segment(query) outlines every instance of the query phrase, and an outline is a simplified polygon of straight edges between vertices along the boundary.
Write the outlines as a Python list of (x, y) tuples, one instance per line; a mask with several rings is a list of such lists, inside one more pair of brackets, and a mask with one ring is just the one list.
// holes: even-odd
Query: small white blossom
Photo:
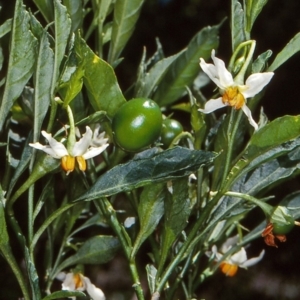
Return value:
[(109, 144), (107, 143), (108, 139), (104, 137), (105, 132), (99, 135), (97, 130), (97, 138), (96, 136), (97, 143), (94, 142), (95, 138), (95, 132), (94, 135), (90, 127), (86, 126), (86, 132), (80, 140), (76, 142), (69, 153), (64, 144), (54, 139), (51, 134), (44, 131), (42, 131), (42, 135), (48, 140), (49, 145), (43, 145), (39, 143), (30, 143), (29, 145), (32, 147), (43, 151), (51, 156), (56, 159), (61, 159), (62, 168), (67, 172), (67, 175), (74, 170), (75, 166), (75, 157), (81, 171), (86, 171), (86, 160), (96, 156), (103, 152), (107, 148)]
[(221, 247), (219, 253), (217, 248), (214, 244), (211, 251), (206, 252), (206, 255), (213, 259), (217, 262), (221, 262), (220, 266), (221, 270), (225, 275), (230, 276), (234, 276), (239, 268), (245, 268), (252, 266), (256, 264), (263, 258), (265, 252), (263, 249), (260, 253), (258, 257), (254, 257), (249, 259), (247, 258), (247, 254), (243, 246), (238, 252), (223, 258), (226, 253), (232, 248), (232, 246), (236, 244), (238, 238), (236, 235), (235, 237), (227, 239), (225, 243)]
[(235, 82), (231, 73), (227, 70), (223, 61), (215, 56), (215, 50), (212, 50), (211, 56), (214, 64), (207, 64), (202, 57), (200, 60), (200, 65), (202, 69), (208, 76), (220, 89), (221, 97), (215, 99), (211, 99), (206, 102), (204, 109), (200, 109), (198, 110), (206, 114), (210, 113), (220, 108), (227, 106), (231, 106), (237, 109), (242, 109), (248, 118), (250, 124), (257, 130), (259, 125), (253, 120), (251, 112), (246, 103), (246, 99), (254, 96), (260, 92), (270, 81), (274, 74), (273, 72), (257, 73), (251, 74), (246, 81), (245, 84), (240, 84), (239, 82)]
[[(89, 278), (82, 275), (83, 274), (77, 273), (59, 273), (57, 277), (58, 279), (63, 280), (62, 286), (62, 290), (75, 291), (86, 291), (93, 300), (104, 300), (106, 299), (104, 294), (102, 290), (98, 288), (93, 284), (91, 282)], [(69, 298), (75, 299), (75, 297), (71, 297)]]

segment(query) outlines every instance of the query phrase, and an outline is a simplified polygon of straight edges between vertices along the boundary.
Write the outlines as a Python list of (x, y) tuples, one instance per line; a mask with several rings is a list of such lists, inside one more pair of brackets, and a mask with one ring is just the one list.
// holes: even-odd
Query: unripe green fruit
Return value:
[(117, 111), (112, 120), (112, 129), (114, 133), (114, 139), (118, 146), (127, 151), (132, 152), (138, 152), (151, 145), (155, 141), (157, 140), (160, 135), (162, 124), (162, 115), (159, 106), (153, 100), (142, 98), (137, 98), (129, 101), (122, 105)]
[(161, 141), (165, 148), (169, 147), (174, 138), (183, 132), (183, 128), (181, 124), (176, 120), (172, 119), (164, 119), (163, 122), (161, 134)]
[(288, 223), (282, 224), (284, 223), (274, 223), (273, 226), (273, 233), (276, 235), (284, 235), (288, 233), (293, 229), (294, 225), (294, 220), (291, 218)]

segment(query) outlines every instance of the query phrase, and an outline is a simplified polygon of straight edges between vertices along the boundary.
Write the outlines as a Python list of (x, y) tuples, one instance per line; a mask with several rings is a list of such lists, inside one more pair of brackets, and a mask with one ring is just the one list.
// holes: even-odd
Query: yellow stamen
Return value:
[(84, 285), (81, 275), (77, 273), (78, 274), (74, 274), (73, 279), (75, 284), (75, 288), (76, 290), (80, 288), (84, 287)]
[(76, 159), (78, 163), (79, 168), (81, 171), (85, 171), (86, 169), (86, 160), (81, 156), (77, 156)]
[(221, 271), (227, 276), (232, 277), (237, 273), (238, 267), (237, 265), (233, 265), (225, 262), (222, 262), (220, 265)]
[(64, 171), (68, 172), (66, 173), (68, 174), (74, 170), (75, 166), (75, 158), (69, 155), (67, 156), (62, 157), (61, 161), (61, 165)]
[(233, 107), (236, 109), (240, 109), (245, 103), (245, 99), (243, 95), (239, 92), (238, 87), (230, 87), (226, 89), (222, 97), (222, 101), (223, 103)]

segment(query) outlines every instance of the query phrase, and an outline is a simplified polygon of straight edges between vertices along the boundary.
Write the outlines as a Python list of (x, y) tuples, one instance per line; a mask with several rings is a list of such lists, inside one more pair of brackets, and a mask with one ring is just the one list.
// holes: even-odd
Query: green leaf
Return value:
[(293, 177), (300, 172), (299, 166), (300, 160), (300, 147), (295, 148), (297, 149), (292, 150), (285, 155), (284, 155), (260, 165), (256, 169), (251, 172), (244, 175), (233, 185), (232, 190), (235, 191), (246, 194), (253, 195), (261, 193), (267, 189), (268, 190), (276, 185)]
[(143, 97), (147, 98), (151, 97), (154, 91), (159, 85), (164, 76), (168, 70), (170, 65), (174, 62), (182, 52), (180, 52), (177, 54), (163, 59), (157, 62), (149, 71), (149, 72), (144, 73), (142, 77), (138, 79), (137, 83), (135, 96), (138, 97)]
[(29, 277), (29, 282), (31, 287), (32, 293), (32, 300), (37, 300), (41, 299), (41, 294), (39, 286), (39, 279), (35, 265), (30, 256), (29, 251), (27, 247), (26, 246), (24, 250), (25, 252), (25, 261), (26, 265), (27, 273)]
[(112, 26), (112, 22), (106, 22), (104, 26), (103, 25), (106, 20), (107, 17), (111, 12), (113, 10), (114, 0), (106, 0), (94, 4), (94, 10), (93, 8), (94, 16), (94, 21), (90, 26), (86, 32), (83, 39), (87, 41), (95, 29), (97, 28), (98, 38), (99, 39), (98, 44), (98, 55), (103, 58), (103, 51), (102, 47), (106, 42), (110, 41), (111, 37)]
[[(300, 147), (298, 147), (284, 155), (260, 165), (254, 170), (245, 174), (236, 181), (230, 189), (232, 191), (255, 196), (259, 194), (260, 195), (274, 187), (275, 185), (282, 184), (283, 182), (288, 180), (300, 173), (299, 165), (300, 161)], [(221, 199), (219, 205), (214, 211), (213, 218), (216, 219), (222, 215), (226, 214), (226, 217), (230, 217), (245, 213), (246, 212), (253, 208), (253, 206), (236, 198), (226, 196)]]
[(204, 28), (194, 36), (188, 45), (186, 50), (181, 53), (172, 63), (158, 88), (154, 96), (154, 100), (161, 106), (171, 104), (180, 98), (186, 91), (186, 86), (190, 86), (200, 71), (199, 58), (202, 58), (206, 60), (210, 58), (212, 49), (217, 49), (219, 42), (218, 34), (220, 25), (216, 26)]
[(96, 112), (83, 119), (76, 123), (76, 126), (83, 126), (88, 125), (94, 123), (100, 123), (104, 121), (107, 116), (106, 112), (102, 111), (96, 111)]
[(46, 175), (55, 170), (59, 167), (60, 163), (60, 160), (52, 158), (52, 157), (46, 154), (42, 153), (38, 155), (34, 165), (32, 172), (25, 182), (21, 185), (21, 186), (13, 195), (9, 200), (12, 203), (17, 199), (33, 184), (39, 179)]
[(150, 291), (151, 296), (155, 291), (156, 274), (157, 272), (156, 268), (153, 265), (147, 264), (146, 267), (147, 276), (148, 284)]
[(28, 12), (24, 10), (23, 5), (21, 0), (17, 0), (16, 3), (12, 27), (10, 47), (10, 52), (6, 80), (0, 110), (0, 133), (6, 118), (6, 117), (15, 101), (20, 95), (22, 92), (24, 87), (32, 75), (34, 65), (35, 61), (37, 41), (30, 31), (29, 28), (29, 16)]
[(269, 68), (268, 67), (268, 71), (274, 71), (291, 57), (295, 54), (300, 51), (300, 33), (297, 33), (281, 51), (279, 52)]
[(82, 292), (78, 291), (69, 291), (63, 290), (65, 291), (58, 291), (54, 292), (49, 295), (48, 295), (41, 300), (47, 300), (60, 299), (64, 298), (79, 297), (83, 297), (87, 296)]
[[(100, 39), (102, 35), (102, 41), (100, 41), (103, 45), (111, 40), (113, 21), (104, 23), (107, 17), (111, 12), (113, 10), (114, 2), (116, 1), (111, 0), (107, 0), (105, 1), (101, 1), (99, 7), (98, 5), (97, 23), (98, 21), (97, 28), (97, 29), (99, 33), (99, 37)], [(100, 52), (104, 49), (99, 49)]]
[(138, 214), (140, 222), (140, 230), (134, 244), (132, 252), (130, 257), (134, 258), (138, 250), (142, 244), (152, 233), (155, 229), (164, 213), (164, 200), (166, 196), (166, 185), (162, 183), (146, 186), (141, 194), (140, 198), (140, 202), (138, 208)]
[(109, 117), (113, 117), (117, 109), (126, 101), (121, 91), (112, 67), (93, 53), (93, 52), (87, 45), (84, 40), (78, 37), (76, 40), (76, 51), (78, 56), (84, 59), (84, 84), (87, 89), (90, 102), (95, 111), (101, 110), (107, 112)]
[(64, 57), (66, 48), (70, 34), (71, 26), (71, 20), (67, 12), (67, 8), (61, 4), (59, 0), (54, 0), (54, 7), (55, 39), (55, 51), (54, 62), (55, 60), (54, 68), (52, 86), (52, 95), (56, 87), (57, 81), (60, 71), (60, 66)]
[(92, 226), (96, 226), (108, 227), (107, 220), (103, 215), (101, 215), (98, 213), (88, 219), (86, 219), (88, 220), (81, 225), (82, 226), (76, 227), (76, 228), (71, 234), (70, 236), (72, 236), (81, 231)]
[(28, 145), (29, 141), (31, 141), (32, 137), (32, 135), (30, 134), (27, 139), (18, 165), (14, 172), (13, 176), (10, 180), (9, 188), (6, 195), (7, 198), (10, 198), (10, 196), (16, 183), (19, 178), (27, 168), (32, 157), (33, 148)]
[(53, 0), (33, 0), (34, 4), (35, 3), (39, 10), (42, 14), (46, 20), (47, 22), (51, 22), (53, 19), (54, 12), (53, 5)]
[(39, 139), (41, 129), (43, 121), (47, 112), (49, 108), (51, 97), (51, 85), (53, 73), (54, 65), (54, 53), (50, 47), (48, 39), (48, 35), (46, 31), (44, 31), (41, 37), (36, 65), (34, 76), (34, 125), (33, 142), (37, 142)]
[(109, 53), (108, 58), (108, 62), (112, 64), (118, 59), (121, 53), (133, 32), (141, 10), (144, 0), (116, 0), (114, 8), (114, 15), (112, 33), (112, 37), (110, 45)]
[[(2, 47), (0, 47), (0, 70), (2, 70), (4, 59), (4, 57)], [(5, 76), (0, 82), (0, 88), (5, 82)]]
[(9, 237), (8, 235), (6, 222), (5, 217), (4, 204), (5, 200), (4, 197), (4, 193), (2, 189), (2, 187), (0, 184), (0, 249), (2, 252), (2, 247), (4, 247), (8, 245), (9, 241)]
[(59, 88), (59, 92), (62, 96), (63, 100), (63, 107), (66, 108), (70, 103), (78, 94), (81, 90), (83, 85), (84, 67), (83, 59), (76, 54), (75, 49), (72, 49), (69, 55), (66, 63), (65, 68), (60, 80)]
[(256, 60), (252, 63), (251, 69), (251, 73), (257, 73), (261, 72), (266, 69), (267, 63), (272, 54), (272, 52), (271, 50), (267, 50), (267, 51), (259, 55)]
[(300, 139), (298, 137), (300, 133), (300, 116), (284, 116), (276, 119), (254, 133), (247, 147), (242, 154), (242, 156), (232, 169), (228, 177), (226, 186), (229, 188), (236, 179), (237, 178), (251, 171), (261, 164), (284, 154), (292, 150), (300, 145)]
[(165, 206), (165, 216), (163, 236), (162, 240), (160, 260), (158, 269), (162, 270), (169, 253), (169, 251), (173, 243), (178, 236), (186, 226), (189, 217), (193, 206), (189, 198), (188, 187), (188, 178), (183, 178), (172, 182), (173, 192), (166, 197)]
[(247, 22), (247, 26), (246, 30), (250, 33), (253, 25), (256, 19), (260, 13), (261, 11), (268, 1), (269, 0), (249, 0), (247, 1), (246, 2), (246, 12)]
[(57, 272), (67, 268), (73, 265), (82, 264), (102, 264), (107, 262), (111, 260), (115, 256), (116, 252), (120, 249), (120, 245), (119, 241), (116, 237), (108, 236), (102, 236), (98, 235), (100, 236), (95, 236), (87, 240), (79, 249), (76, 254), (66, 259), (58, 268)]
[[(37, 203), (34, 208), (33, 217), (32, 215), (33, 223), (40, 212), (46, 201), (48, 200), (49, 203), (49, 195), (54, 195), (54, 186), (55, 186), (53, 182), (54, 177), (50, 177), (50, 179), (44, 184), (43, 189)], [(54, 209), (53, 207), (52, 209)]]
[(296, 191), (286, 196), (280, 203), (281, 207), (282, 206), (288, 207), (287, 208), (295, 220), (299, 219), (300, 217), (300, 191)]
[[(300, 116), (284, 116), (273, 121), (262, 128), (253, 135), (247, 147), (243, 152), (237, 162), (232, 168), (225, 182), (224, 192), (231, 190), (239, 191), (244, 193), (253, 195), (278, 183), (290, 177), (299, 172), (297, 164), (300, 141), (299, 135), (300, 131)], [(235, 215), (252, 208), (251, 206), (242, 204), (234, 210), (233, 208), (241, 202), (236, 198), (222, 198), (219, 203), (219, 207), (215, 212), (213, 219), (217, 219), (224, 215), (228, 214)], [(267, 177), (268, 171), (272, 173)], [(256, 176), (263, 176), (258, 178)]]
[(244, 12), (241, 3), (237, 0), (232, 0), (231, 3), (231, 30), (232, 44), (232, 48), (233, 52), (234, 52), (238, 45), (246, 40), (246, 37), (244, 29)]
[(0, 30), (0, 38), (1, 38), (9, 32), (11, 31), (12, 24), (13, 20), (11, 19), (7, 19), (2, 25), (1, 23)]
[(75, 32), (77, 29), (81, 28), (82, 23), (83, 19), (83, 13), (82, 0), (63, 0), (63, 4), (67, 7), (67, 10), (71, 18), (72, 23), (71, 28), (71, 32)]
[(93, 186), (83, 195), (74, 201), (91, 200), (96, 199), (104, 196), (108, 196), (119, 193), (123, 191), (128, 191), (138, 187), (157, 182), (165, 181), (173, 179), (187, 176), (198, 170), (200, 166), (208, 164), (212, 162), (216, 155), (215, 153), (197, 150), (191, 150), (187, 148), (177, 147), (153, 155), (152, 157), (141, 159), (135, 159), (123, 164), (118, 165), (107, 172), (97, 180)]
[[(239, 120), (240, 117), (246, 119), (246, 117), (241, 110), (231, 110), (224, 118), (219, 120), (217, 126), (213, 129), (216, 130), (217, 128), (216, 135), (214, 142), (214, 150), (219, 153), (220, 153), (214, 162), (214, 171), (212, 175), (212, 189), (215, 190), (219, 189), (220, 182), (223, 180), (225, 169), (228, 152), (232, 151), (231, 157), (237, 157), (244, 148), (245, 138), (245, 130), (248, 122), (240, 122), (235, 135), (232, 137), (233, 120)], [(231, 150), (231, 143), (234, 145)], [(232, 141), (233, 137), (235, 139)]]
[(17, 262), (13, 254), (13, 252), (10, 246), (9, 241), (9, 236), (7, 231), (7, 227), (5, 217), (4, 205), (5, 201), (4, 197), (4, 193), (2, 189), (2, 186), (0, 184), (0, 250), (3, 258), (4, 258), (11, 268), (21, 288), (23, 295), (26, 299), (30, 299), (29, 292), (27, 288), (27, 281), (23, 276), (23, 272), (24, 270), (21, 271), (19, 265), (20, 267), (19, 261)]

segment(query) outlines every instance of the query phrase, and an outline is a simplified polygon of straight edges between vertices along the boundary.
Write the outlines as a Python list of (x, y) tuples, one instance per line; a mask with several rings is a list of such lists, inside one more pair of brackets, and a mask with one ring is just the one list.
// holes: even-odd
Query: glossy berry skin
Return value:
[(164, 119), (163, 122), (161, 134), (161, 141), (163, 145), (165, 148), (169, 147), (174, 138), (183, 132), (183, 128), (181, 124), (176, 120), (172, 119)]
[(142, 150), (149, 146), (159, 138), (162, 125), (162, 115), (159, 106), (153, 100), (142, 98), (137, 98), (129, 101), (122, 105), (117, 111), (112, 120), (112, 128), (114, 135), (114, 139), (119, 147), (126, 151), (133, 152), (137, 152)]

